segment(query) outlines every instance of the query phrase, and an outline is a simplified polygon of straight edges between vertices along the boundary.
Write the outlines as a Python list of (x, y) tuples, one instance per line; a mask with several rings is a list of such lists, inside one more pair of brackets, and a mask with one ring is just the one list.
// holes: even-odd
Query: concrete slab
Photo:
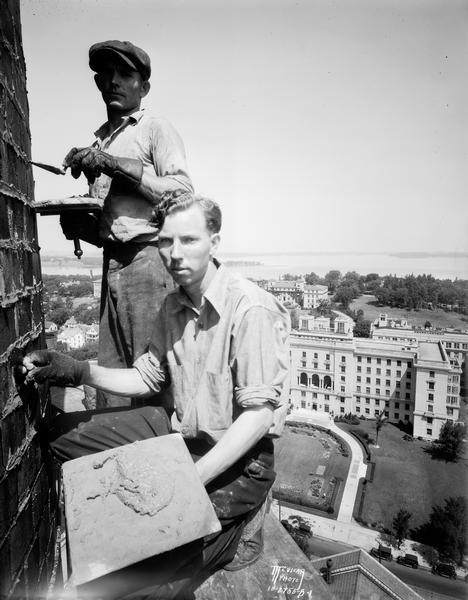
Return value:
[(220, 570), (198, 588), (195, 593), (196, 600), (283, 600), (287, 598), (291, 600), (299, 599), (308, 600), (336, 600), (329, 585), (325, 583), (323, 579), (276, 518), (272, 515), (266, 515), (264, 526), (264, 550), (259, 560), (254, 564), (236, 572)]
[(172, 434), (123, 446), (70, 461), (63, 465), (63, 482), (68, 539), (70, 552), (73, 584), (78, 585), (147, 558), (161, 553), (220, 530), (220, 525), (206, 491), (199, 478), (194, 463), (180, 434)]

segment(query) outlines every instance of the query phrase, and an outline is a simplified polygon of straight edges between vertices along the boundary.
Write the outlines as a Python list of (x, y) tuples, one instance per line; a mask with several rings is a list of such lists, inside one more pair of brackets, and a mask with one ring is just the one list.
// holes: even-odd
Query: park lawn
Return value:
[[(468, 317), (455, 312), (447, 312), (440, 309), (428, 310), (430, 309), (411, 310), (370, 304), (377, 301), (374, 295), (364, 294), (357, 298), (350, 304), (350, 308), (355, 311), (362, 309), (364, 312), (364, 318), (372, 321), (379, 317), (380, 314), (385, 313), (394, 318), (404, 318), (408, 320), (409, 325), (424, 327), (426, 321), (429, 321), (433, 327), (444, 328), (451, 328), (468, 329)], [(462, 318), (466, 319), (464, 322)]]
[[(293, 432), (291, 426), (287, 425), (280, 439), (275, 441), (275, 468), (277, 475), (273, 490), (289, 490), (294, 489), (306, 496), (312, 481), (316, 476), (317, 468), (321, 466), (325, 467), (323, 475), (323, 490), (327, 489), (328, 483), (332, 477), (342, 478), (342, 482), (338, 491), (338, 498), (340, 498), (350, 465), (350, 457), (345, 457), (340, 453), (337, 442), (326, 432), (315, 430), (315, 437)], [(325, 448), (320, 439), (325, 440), (329, 448)]]
[[(376, 526), (375, 524), (391, 529), (392, 520), (400, 508), (405, 508), (413, 515), (409, 526), (414, 529), (427, 521), (433, 506), (444, 504), (444, 499), (453, 496), (465, 496), (467, 488), (468, 460), (467, 455), (457, 463), (448, 463), (438, 460), (434, 460), (424, 450), (430, 442), (415, 440), (411, 442), (403, 440), (404, 433), (395, 426), (387, 423), (380, 431), (378, 440), (379, 448), (370, 447), (372, 460), (375, 464), (373, 481), (365, 485), (365, 496), (361, 518), (370, 525)], [(341, 423), (337, 424), (344, 429), (349, 430), (357, 427), (368, 432), (371, 437), (375, 439), (375, 422), (362, 420), (360, 426), (350, 426)]]

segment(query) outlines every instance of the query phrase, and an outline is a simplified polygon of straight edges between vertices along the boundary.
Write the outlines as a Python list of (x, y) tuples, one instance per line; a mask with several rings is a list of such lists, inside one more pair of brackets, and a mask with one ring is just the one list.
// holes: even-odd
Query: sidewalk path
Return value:
[(379, 544), (378, 539), (380, 535), (379, 531), (372, 530), (350, 522), (344, 523), (339, 521), (302, 511), (298, 508), (291, 508), (282, 504), (280, 509), (278, 505), (278, 501), (274, 499), (271, 506), (271, 510), (275, 516), (282, 519), (286, 519), (291, 515), (300, 515), (310, 524), (314, 535), (325, 539), (329, 539), (358, 547), (368, 551)]

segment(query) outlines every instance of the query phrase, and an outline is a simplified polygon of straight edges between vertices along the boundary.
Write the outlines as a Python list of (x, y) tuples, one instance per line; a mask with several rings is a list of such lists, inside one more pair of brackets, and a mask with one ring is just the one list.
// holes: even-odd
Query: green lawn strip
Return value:
[[(342, 496), (344, 483), (349, 469), (350, 459), (342, 456), (339, 451), (337, 443), (325, 432), (316, 432), (316, 437), (293, 432), (291, 427), (287, 426), (281, 438), (275, 442), (275, 450), (277, 478), (274, 487), (274, 491), (280, 490), (284, 494), (298, 495), (315, 503), (324, 502), (319, 498), (313, 498), (308, 493), (312, 481), (317, 478), (323, 478), (322, 492), (330, 492), (329, 483), (333, 477), (341, 479), (334, 504), (338, 507), (338, 502)], [(316, 475), (317, 468), (322, 465), (326, 467), (323, 475)], [(320, 438), (324, 439), (328, 444), (330, 448), (325, 448)], [(324, 503), (325, 511), (328, 505)]]
[(448, 327), (468, 329), (468, 322), (462, 320), (462, 316), (467, 320), (467, 315), (463, 315), (453, 312), (447, 312), (441, 309), (428, 310), (430, 309), (411, 310), (387, 306), (378, 306), (368, 303), (377, 300), (373, 295), (363, 295), (353, 300), (349, 307), (355, 311), (362, 309), (364, 312), (364, 318), (372, 321), (377, 318), (380, 314), (385, 313), (394, 318), (404, 318), (408, 320), (410, 326), (413, 325), (423, 327), (428, 320), (433, 327), (443, 328)]
[[(362, 515), (362, 519), (370, 525), (377, 524), (390, 530), (392, 521), (399, 508), (405, 508), (412, 514), (411, 529), (426, 522), (434, 504), (443, 505), (444, 499), (450, 496), (466, 495), (468, 464), (466, 458), (457, 463), (450, 463), (434, 460), (423, 450), (429, 443), (416, 440), (412, 442), (402, 440), (404, 433), (392, 425), (386, 425), (379, 432), (379, 449), (371, 447), (372, 461), (376, 463), (373, 481), (366, 484)], [(371, 437), (375, 437), (375, 423), (362, 421), (358, 428), (367, 431)], [(339, 424), (344, 429), (349, 430), (353, 428), (345, 424)]]

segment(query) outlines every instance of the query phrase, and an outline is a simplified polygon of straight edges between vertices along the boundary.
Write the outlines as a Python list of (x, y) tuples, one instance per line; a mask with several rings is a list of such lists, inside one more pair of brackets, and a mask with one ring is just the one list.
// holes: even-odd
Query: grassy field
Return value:
[[(292, 493), (297, 493), (319, 504), (324, 495), (330, 491), (330, 480), (336, 476), (345, 482), (351, 459), (342, 455), (339, 450), (337, 442), (328, 434), (322, 431), (315, 430), (312, 436), (297, 432), (296, 428), (287, 425), (281, 438), (275, 442), (275, 469), (277, 473), (277, 478), (274, 485), (274, 490), (290, 491)], [(340, 484), (337, 497), (341, 498), (343, 484)]]
[[(378, 317), (381, 313), (386, 313), (390, 316), (396, 318), (406, 318), (410, 325), (423, 326), (429, 320), (432, 326), (443, 328), (450, 327), (455, 328), (468, 329), (468, 321), (468, 316), (453, 312), (446, 312), (440, 309), (431, 310), (427, 309), (415, 310), (410, 310), (397, 308), (393, 308), (386, 306), (377, 306), (370, 303), (376, 301), (376, 296), (365, 294), (356, 299), (350, 304), (350, 308), (356, 311), (360, 309), (364, 310), (364, 318), (372, 321)], [(467, 319), (467, 321), (463, 321), (462, 318)]]
[[(444, 499), (453, 496), (466, 495), (468, 477), (468, 456), (457, 463), (449, 463), (432, 459), (423, 449), (430, 443), (418, 441), (403, 441), (403, 432), (393, 425), (387, 424), (381, 429), (378, 440), (379, 448), (371, 447), (372, 459), (375, 464), (374, 479), (366, 485), (365, 497), (362, 515), (362, 519), (371, 525), (377, 523), (390, 529), (393, 518), (399, 509), (403, 507), (412, 513), (410, 528), (417, 527), (427, 521), (433, 505), (444, 505)], [(371, 437), (375, 439), (375, 423), (363, 420), (359, 426), (351, 426), (340, 423), (339, 426), (347, 430), (358, 428), (368, 432)]]

